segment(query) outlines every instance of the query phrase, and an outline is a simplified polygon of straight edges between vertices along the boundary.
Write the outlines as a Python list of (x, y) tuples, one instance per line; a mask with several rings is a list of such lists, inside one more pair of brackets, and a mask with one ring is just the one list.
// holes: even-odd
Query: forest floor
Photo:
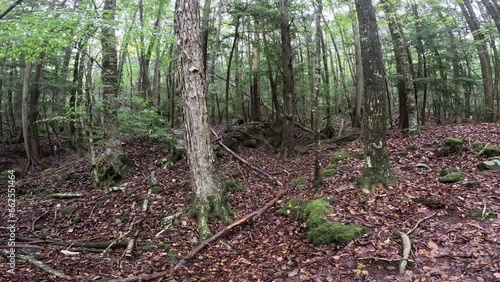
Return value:
[[(16, 205), (18, 253), (27, 253), (78, 281), (121, 278), (167, 270), (168, 275), (154, 281), (500, 281), (500, 171), (480, 172), (476, 167), (480, 161), (471, 145), (477, 140), (500, 146), (500, 124), (470, 124), (428, 127), (414, 137), (403, 137), (396, 131), (389, 132), (389, 147), (392, 166), (400, 179), (396, 187), (375, 187), (368, 196), (363, 194), (353, 185), (362, 172), (363, 160), (354, 157), (342, 162), (350, 168), (326, 178), (322, 188), (312, 188), (313, 154), (311, 150), (288, 160), (280, 160), (273, 154), (260, 149), (242, 148), (240, 156), (268, 172), (276, 172), (275, 177), (284, 184), (283, 188), (274, 187), (268, 180), (230, 156), (222, 166), (224, 174), (244, 184), (244, 192), (229, 192), (227, 196), (236, 220), (260, 208), (286, 188), (283, 198), (253, 221), (238, 226), (210, 245), (175, 272), (168, 271), (185, 255), (198, 245), (196, 220), (181, 215), (166, 223), (164, 219), (179, 212), (187, 203), (191, 192), (188, 166), (185, 159), (168, 168), (155, 166), (155, 161), (168, 157), (163, 153), (164, 144), (152, 142), (146, 137), (123, 140), (127, 152), (135, 164), (125, 180), (124, 190), (116, 192), (92, 188), (89, 160), (67, 152), (45, 158), (43, 166), (16, 179), (19, 186)], [(276, 210), (292, 198), (313, 199), (335, 195), (337, 201), (329, 218), (345, 223), (359, 224), (371, 228), (369, 233), (345, 246), (314, 246), (308, 243), (304, 221), (279, 215)], [(7, 261), (3, 256), (0, 260), (0, 281), (60, 281), (34, 265), (18, 260), (14, 275), (7, 273)], [(122, 258), (124, 248), (119, 246), (103, 253), (102, 249), (76, 247), (73, 242), (109, 241), (129, 235), (131, 222), (139, 222), (137, 239), (141, 244), (134, 249), (131, 257)], [(399, 238), (392, 234), (397, 231), (408, 232), (416, 226), (410, 237), (412, 248), (409, 267), (404, 275), (398, 275), (398, 263), (402, 252)], [(466, 141), (466, 147), (460, 155), (438, 158), (435, 151), (446, 137), (459, 137)], [(22, 145), (2, 145), (0, 152), (5, 168), (24, 166)], [(325, 139), (322, 167), (326, 167), (334, 151), (345, 150), (355, 155), (363, 150), (360, 139), (339, 147)], [(466, 178), (452, 185), (438, 182), (440, 169), (456, 167), (466, 173)], [(147, 216), (139, 212), (150, 185), (150, 173), (155, 170), (158, 188), (150, 195)], [(57, 193), (80, 193), (81, 197), (70, 199), (49, 199), (48, 194)], [(416, 201), (421, 197), (438, 201), (444, 205), (432, 209)], [(0, 232), (0, 246), (5, 249), (8, 230), (3, 226)], [(1, 221), (5, 223), (8, 213), (2, 191)], [(213, 222), (210, 227), (215, 233), (224, 227), (223, 222)], [(417, 163), (426, 163), (432, 171), (418, 168)], [(307, 181), (302, 185), (292, 180), (303, 176)], [(7, 184), (4, 180), (1, 190), (5, 192)], [(36, 247), (22, 248), (22, 243)], [(376, 261), (369, 257), (386, 259)]]

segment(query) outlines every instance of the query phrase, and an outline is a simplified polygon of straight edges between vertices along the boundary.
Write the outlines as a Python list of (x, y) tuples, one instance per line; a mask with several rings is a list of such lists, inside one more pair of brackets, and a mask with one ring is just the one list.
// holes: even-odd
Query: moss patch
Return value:
[(282, 207), (277, 210), (277, 213), (283, 216), (292, 216), (297, 219), (304, 219), (304, 207), (306, 203), (305, 201), (300, 199), (296, 198), (292, 199), (288, 202)]
[(474, 150), (478, 152), (482, 150), (484, 148), (485, 144), (484, 142), (478, 140), (474, 142), (473, 141), (472, 147), (473, 145)]
[(333, 243), (339, 245), (344, 246), (368, 232), (368, 229), (362, 226), (356, 225), (346, 225), (338, 222), (332, 221), (326, 221), (321, 224), (315, 228), (310, 229), (307, 233), (307, 237), (309, 242), (315, 245), (324, 245)]
[(162, 192), (163, 190), (163, 188), (158, 186), (152, 186), (151, 188), (151, 192), (157, 194)]
[(481, 156), (488, 157), (492, 157), (499, 156), (500, 154), (500, 148), (499, 148), (496, 146), (490, 144), (485, 147), (483, 152), (482, 152)]
[(488, 221), (493, 221), (497, 216), (498, 215), (494, 212), (488, 209), (482, 209), (480, 210), (472, 210), (471, 212), (471, 216), (477, 220)]
[(446, 168), (441, 170), (439, 175), (441, 176), (445, 176), (453, 172), (459, 172), (461, 171), (457, 168)]
[(74, 206), (68, 206), (60, 209), (61, 213), (65, 214), (69, 214), (73, 213), (76, 209), (76, 207)]
[(339, 162), (343, 160), (349, 159), (351, 157), (349, 153), (350, 152), (344, 151), (338, 151), (333, 154), (331, 159), (331, 163), (337, 164)]
[(331, 208), (329, 204), (326, 200), (321, 198), (322, 199), (317, 199), (312, 201), (308, 203), (304, 206), (304, 214), (307, 215), (307, 219), (306, 223), (308, 228), (314, 228), (319, 226), (325, 221), (325, 217), (331, 213)]
[(446, 174), (446, 175), (439, 178), (439, 181), (443, 183), (454, 183), (464, 179), (465, 178), (465, 174), (462, 172), (453, 172)]
[(307, 182), (306, 178), (302, 177), (298, 177), (294, 179), (293, 178), (292, 182), (294, 185), (299, 186), (305, 185)]
[(225, 191), (230, 192), (243, 192), (244, 190), (244, 188), (242, 184), (237, 181), (233, 179), (228, 179), (224, 181), (224, 185)]
[(462, 139), (453, 137), (450, 137), (444, 140), (444, 147), (439, 153), (439, 155), (443, 156), (447, 156), (456, 155), (460, 154), (464, 148), (465, 143)]
[(346, 172), (350, 170), (350, 166), (348, 165), (340, 165), (338, 168), (339, 171)]

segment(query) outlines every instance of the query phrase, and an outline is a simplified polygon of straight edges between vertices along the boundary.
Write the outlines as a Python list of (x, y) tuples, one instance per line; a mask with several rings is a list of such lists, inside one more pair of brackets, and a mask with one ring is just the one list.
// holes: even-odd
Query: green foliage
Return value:
[(307, 236), (309, 242), (315, 245), (324, 245), (333, 243), (341, 246), (345, 246), (352, 241), (365, 234), (368, 232), (368, 228), (358, 225), (345, 225), (339, 222), (331, 221), (327, 221), (314, 228), (309, 229)]
[(167, 128), (167, 122), (163, 117), (159, 115), (155, 108), (149, 105), (149, 101), (136, 97), (132, 99), (131, 98), (132, 108), (123, 108), (118, 111), (119, 120), (121, 133), (125, 135), (148, 135), (153, 141), (166, 142), (173, 142), (172, 138), (165, 129)]

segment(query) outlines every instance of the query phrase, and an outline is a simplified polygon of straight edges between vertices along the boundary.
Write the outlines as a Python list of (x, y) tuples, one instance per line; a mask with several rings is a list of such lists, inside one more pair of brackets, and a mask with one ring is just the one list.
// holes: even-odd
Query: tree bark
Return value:
[(215, 167), (215, 158), (211, 143), (210, 133), (209, 129), (203, 60), (203, 56), (200, 39), (199, 16), (199, 4), (197, 0), (176, 0), (174, 27), (177, 45), (177, 50), (183, 50), (179, 54), (179, 68), (180, 86), (183, 99), (184, 121), (187, 159), (190, 167), (191, 183), (194, 192), (193, 209), (198, 219), (198, 229), (201, 239), (207, 239), (211, 234), (208, 224), (208, 214), (217, 215), (227, 221), (228, 215), (228, 207), (224, 200), (222, 191)]
[(378, 28), (375, 14), (375, 10), (370, 0), (357, 0), (356, 3), (360, 32), (362, 56), (364, 81), (364, 94), (365, 92), (364, 107), (366, 110), (366, 114), (363, 120), (363, 138), (365, 153), (365, 162), (362, 177), (360, 183), (362, 189), (366, 191), (374, 184), (382, 184), (385, 186), (389, 186), (393, 184), (393, 174), (389, 162), (386, 135), (387, 101), (385, 97), (386, 90), (384, 77), (385, 77), (381, 45), (378, 33)]
[(355, 85), (356, 89), (355, 104), (355, 111), (353, 123), (353, 127), (361, 128), (362, 118), (362, 114), (363, 90), (363, 74), (361, 52), (359, 28), (357, 20), (353, 20), (353, 32), (354, 36), (355, 56), (355, 64), (356, 68), (355, 75)]
[(500, 34), (500, 6), (497, 1), (485, 0), (481, 0), (481, 2), (484, 6), (486, 8), (486, 12), (491, 16), (494, 21), (498, 31)]
[(288, 0), (280, 0), (280, 24), (282, 44), (283, 79), (283, 119), (284, 123), (282, 128), (281, 139), (281, 144), (282, 156), (285, 158), (294, 154), (294, 125), (295, 121), (294, 104), (294, 84), (293, 61), (293, 57), (291, 44), (290, 25), (288, 18)]
[(27, 167), (28, 169), (37, 162), (33, 158), (31, 144), (30, 140), (29, 111), (29, 88), (31, 72), (31, 63), (27, 63), (25, 67), (23, 77), (22, 100), (22, 127), (23, 135), (25, 150), (27, 157), (27, 162), (28, 160)]

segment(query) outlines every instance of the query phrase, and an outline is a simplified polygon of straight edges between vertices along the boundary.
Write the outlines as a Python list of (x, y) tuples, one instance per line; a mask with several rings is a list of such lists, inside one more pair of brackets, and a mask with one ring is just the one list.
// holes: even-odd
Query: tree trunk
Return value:
[(354, 39), (356, 68), (355, 75), (355, 85), (356, 89), (355, 104), (355, 111), (353, 123), (353, 127), (361, 128), (362, 118), (362, 113), (361, 108), (362, 110), (363, 94), (363, 75), (362, 64), (361, 51), (360, 40), (359, 27), (357, 23), (357, 20), (353, 20), (353, 29)]
[(365, 151), (365, 162), (362, 177), (360, 183), (362, 190), (367, 191), (374, 184), (382, 184), (385, 186), (389, 186), (393, 184), (393, 174), (389, 162), (387, 147), (386, 133), (387, 101), (385, 97), (386, 90), (384, 78), (385, 76), (380, 39), (379, 39), (377, 22), (375, 14), (375, 10), (370, 0), (357, 0), (356, 3), (360, 32), (362, 56), (364, 81), (364, 94), (365, 92), (364, 107), (367, 113), (363, 119), (363, 139)]
[(31, 70), (31, 63), (27, 63), (24, 70), (23, 78), (22, 101), (22, 127), (25, 149), (27, 157), (27, 169), (30, 169), (32, 165), (36, 165), (36, 161), (33, 157), (30, 139), (30, 134), (29, 111), (29, 96), (30, 92), (29, 89)]
[[(253, 51), (252, 74), (252, 101), (251, 99), (252, 119), (254, 121), (260, 121), (260, 37), (258, 32), (254, 32)], [(254, 25), (257, 30), (259, 23), (256, 19)]]
[(231, 50), (229, 56), (227, 67), (226, 81), (225, 90), (225, 107), (226, 125), (229, 132), (230, 127), (229, 116), (229, 94), (230, 82), (231, 66), (233, 57), (236, 47), (238, 43), (239, 33), (238, 33), (240, 21), (239, 16), (236, 16), (235, 20), (234, 18), (235, 24), (235, 29), (233, 42)]
[(283, 157), (287, 157), (293, 155), (294, 151), (294, 124), (295, 120), (294, 105), (294, 84), (293, 61), (293, 57), (291, 44), (290, 27), (288, 16), (288, 0), (280, 0), (280, 24), (282, 44), (283, 77), (283, 119), (284, 123), (282, 128), (281, 141), (281, 152)]
[(487, 122), (494, 122), (494, 112), (493, 101), (494, 97), (493, 90), (493, 86), (492, 69), (489, 55), (487, 46), (485, 39), (484, 34), (480, 32), (480, 26), (479, 21), (476, 16), (472, 7), (470, 0), (464, 0), (464, 4), (459, 5), (470, 29), (472, 33), (474, 40), (476, 43), (476, 47), (479, 58), (482, 76), (484, 93), (485, 111), (484, 117)]
[(403, 78), (399, 93), (400, 103), (400, 121), (401, 119), (400, 127), (403, 131), (414, 130), (418, 130), (418, 125), (416, 116), (416, 102), (414, 98), (414, 88), (409, 58), (405, 45), (403, 31), (399, 22), (399, 18), (396, 13), (395, 9), (389, 1), (383, 0), (383, 5), (388, 22), (388, 24), (393, 42), (396, 59), (396, 63), (398, 64), (398, 72)]
[[(321, 53), (326, 51), (321, 48), (323, 43), (321, 39), (322, 38), (321, 19), (322, 8), (322, 4), (321, 0), (317, 0), (315, 4), (313, 0), (313, 4), (315, 7), (316, 40), (316, 49), (315, 64), (316, 74), (315, 72), (316, 80), (315, 78), (314, 97), (312, 106), (313, 120), (314, 120), (312, 129), (314, 132), (315, 155), (313, 171), (313, 187), (318, 187), (322, 185), (323, 181), (321, 173), (321, 166), (320, 162), (321, 158), (320, 153), (320, 144), (319, 115), (317, 110), (318, 106), (319, 97), (321, 92)], [(323, 59), (324, 61), (326, 56), (324, 53)]]
[(211, 232), (208, 226), (208, 218), (210, 214), (221, 217), (224, 221), (228, 219), (228, 207), (225, 202), (215, 167), (215, 159), (209, 130), (203, 58), (199, 33), (199, 4), (197, 0), (177, 0), (175, 6), (175, 16), (174, 27), (177, 45), (177, 50), (183, 50), (178, 53), (181, 91), (183, 99), (184, 121), (187, 159), (190, 166), (191, 184), (194, 191), (193, 209), (198, 218), (199, 234), (202, 239), (208, 238)]
[(43, 61), (44, 59), (44, 54), (42, 53), (39, 58), (39, 62), (36, 63), (35, 68), (35, 72), (30, 90), (30, 101), (29, 122), (30, 130), (29, 128), (31, 148), (32, 158), (37, 161), (41, 158), (41, 150), (40, 145), (38, 125), (37, 121), (39, 114), (40, 83), (41, 82)]
[(482, 3), (486, 9), (487, 12), (491, 17), (494, 21), (498, 31), (500, 34), (500, 6), (497, 1), (485, 0), (481, 0)]
[[(101, 29), (102, 59), (101, 67), (103, 106), (102, 113), (104, 121), (105, 145), (106, 150), (103, 156), (100, 156), (97, 164), (99, 167), (99, 182), (94, 184), (97, 186), (111, 184), (122, 179), (130, 168), (131, 164), (127, 156), (123, 150), (121, 142), (119, 138), (120, 134), (118, 116), (117, 112), (119, 105), (117, 100), (118, 88), (117, 90), (118, 80), (116, 39), (114, 25), (107, 23)], [(110, 21), (114, 21), (116, 8), (116, 0), (105, 0), (103, 8), (103, 18)]]

